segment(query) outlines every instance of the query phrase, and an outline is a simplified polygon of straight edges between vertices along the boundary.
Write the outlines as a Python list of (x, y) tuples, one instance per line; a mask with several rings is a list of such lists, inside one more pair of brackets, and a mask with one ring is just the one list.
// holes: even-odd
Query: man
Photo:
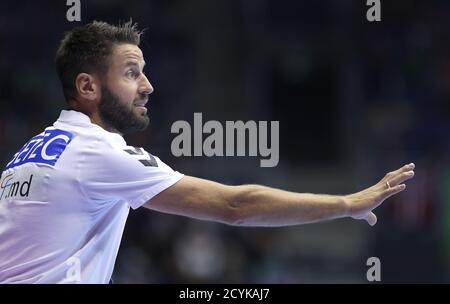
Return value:
[(414, 164), (410, 164), (386, 175), (380, 182), (358, 193), (342, 196), (295, 193), (257, 185), (229, 186), (181, 174), (171, 169), (158, 158), (140, 148), (128, 146), (121, 135), (145, 129), (149, 122), (146, 105), (153, 88), (143, 72), (145, 61), (139, 46), (141, 34), (131, 22), (116, 27), (103, 22), (93, 22), (70, 31), (62, 41), (56, 55), (57, 68), (69, 110), (63, 110), (58, 120), (24, 145), (12, 158), (2, 173), (0, 183), (0, 283), (106, 283), (110, 280), (129, 209), (143, 206), (152, 210), (240, 226), (275, 226), (294, 225), (346, 217), (365, 220), (372, 226), (378, 221), (372, 210), (389, 197), (406, 189), (405, 181), (413, 177)]

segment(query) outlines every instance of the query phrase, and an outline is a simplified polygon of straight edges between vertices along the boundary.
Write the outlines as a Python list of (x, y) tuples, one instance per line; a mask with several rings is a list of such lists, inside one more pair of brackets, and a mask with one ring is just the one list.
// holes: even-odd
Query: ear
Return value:
[(89, 101), (95, 101), (100, 98), (100, 86), (99, 82), (97, 78), (90, 74), (85, 73), (82, 73), (78, 74), (75, 80), (75, 84), (78, 95), (83, 99)]

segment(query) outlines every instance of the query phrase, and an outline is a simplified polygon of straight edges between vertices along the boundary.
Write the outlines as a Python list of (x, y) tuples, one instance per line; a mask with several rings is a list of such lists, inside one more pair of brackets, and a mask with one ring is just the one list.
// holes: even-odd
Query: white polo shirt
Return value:
[(135, 210), (156, 195), (181, 179), (183, 175), (173, 170), (156, 157), (142, 149), (128, 146), (121, 136), (107, 131), (97, 125), (91, 123), (89, 117), (79, 112), (63, 110), (57, 122), (40, 134), (34, 137), (17, 152), (2, 173), (0, 181), (0, 283), (108, 283), (111, 277), (130, 206)]

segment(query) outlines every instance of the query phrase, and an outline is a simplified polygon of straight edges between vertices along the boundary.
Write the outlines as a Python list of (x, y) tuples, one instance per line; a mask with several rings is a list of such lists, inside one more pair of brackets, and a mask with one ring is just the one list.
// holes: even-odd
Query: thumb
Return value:
[(373, 212), (369, 212), (366, 217), (365, 219), (368, 223), (370, 226), (374, 226), (377, 222), (377, 218), (375, 214)]

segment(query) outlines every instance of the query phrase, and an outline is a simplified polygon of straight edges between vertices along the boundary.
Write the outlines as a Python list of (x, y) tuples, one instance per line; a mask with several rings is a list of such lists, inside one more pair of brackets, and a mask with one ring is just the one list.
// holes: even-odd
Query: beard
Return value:
[(111, 129), (116, 130), (121, 134), (125, 134), (145, 130), (149, 123), (149, 118), (146, 113), (141, 114), (134, 111), (134, 104), (131, 108), (121, 101), (119, 97), (113, 93), (105, 86), (102, 86), (102, 93), (99, 108), (99, 115), (103, 122)]

